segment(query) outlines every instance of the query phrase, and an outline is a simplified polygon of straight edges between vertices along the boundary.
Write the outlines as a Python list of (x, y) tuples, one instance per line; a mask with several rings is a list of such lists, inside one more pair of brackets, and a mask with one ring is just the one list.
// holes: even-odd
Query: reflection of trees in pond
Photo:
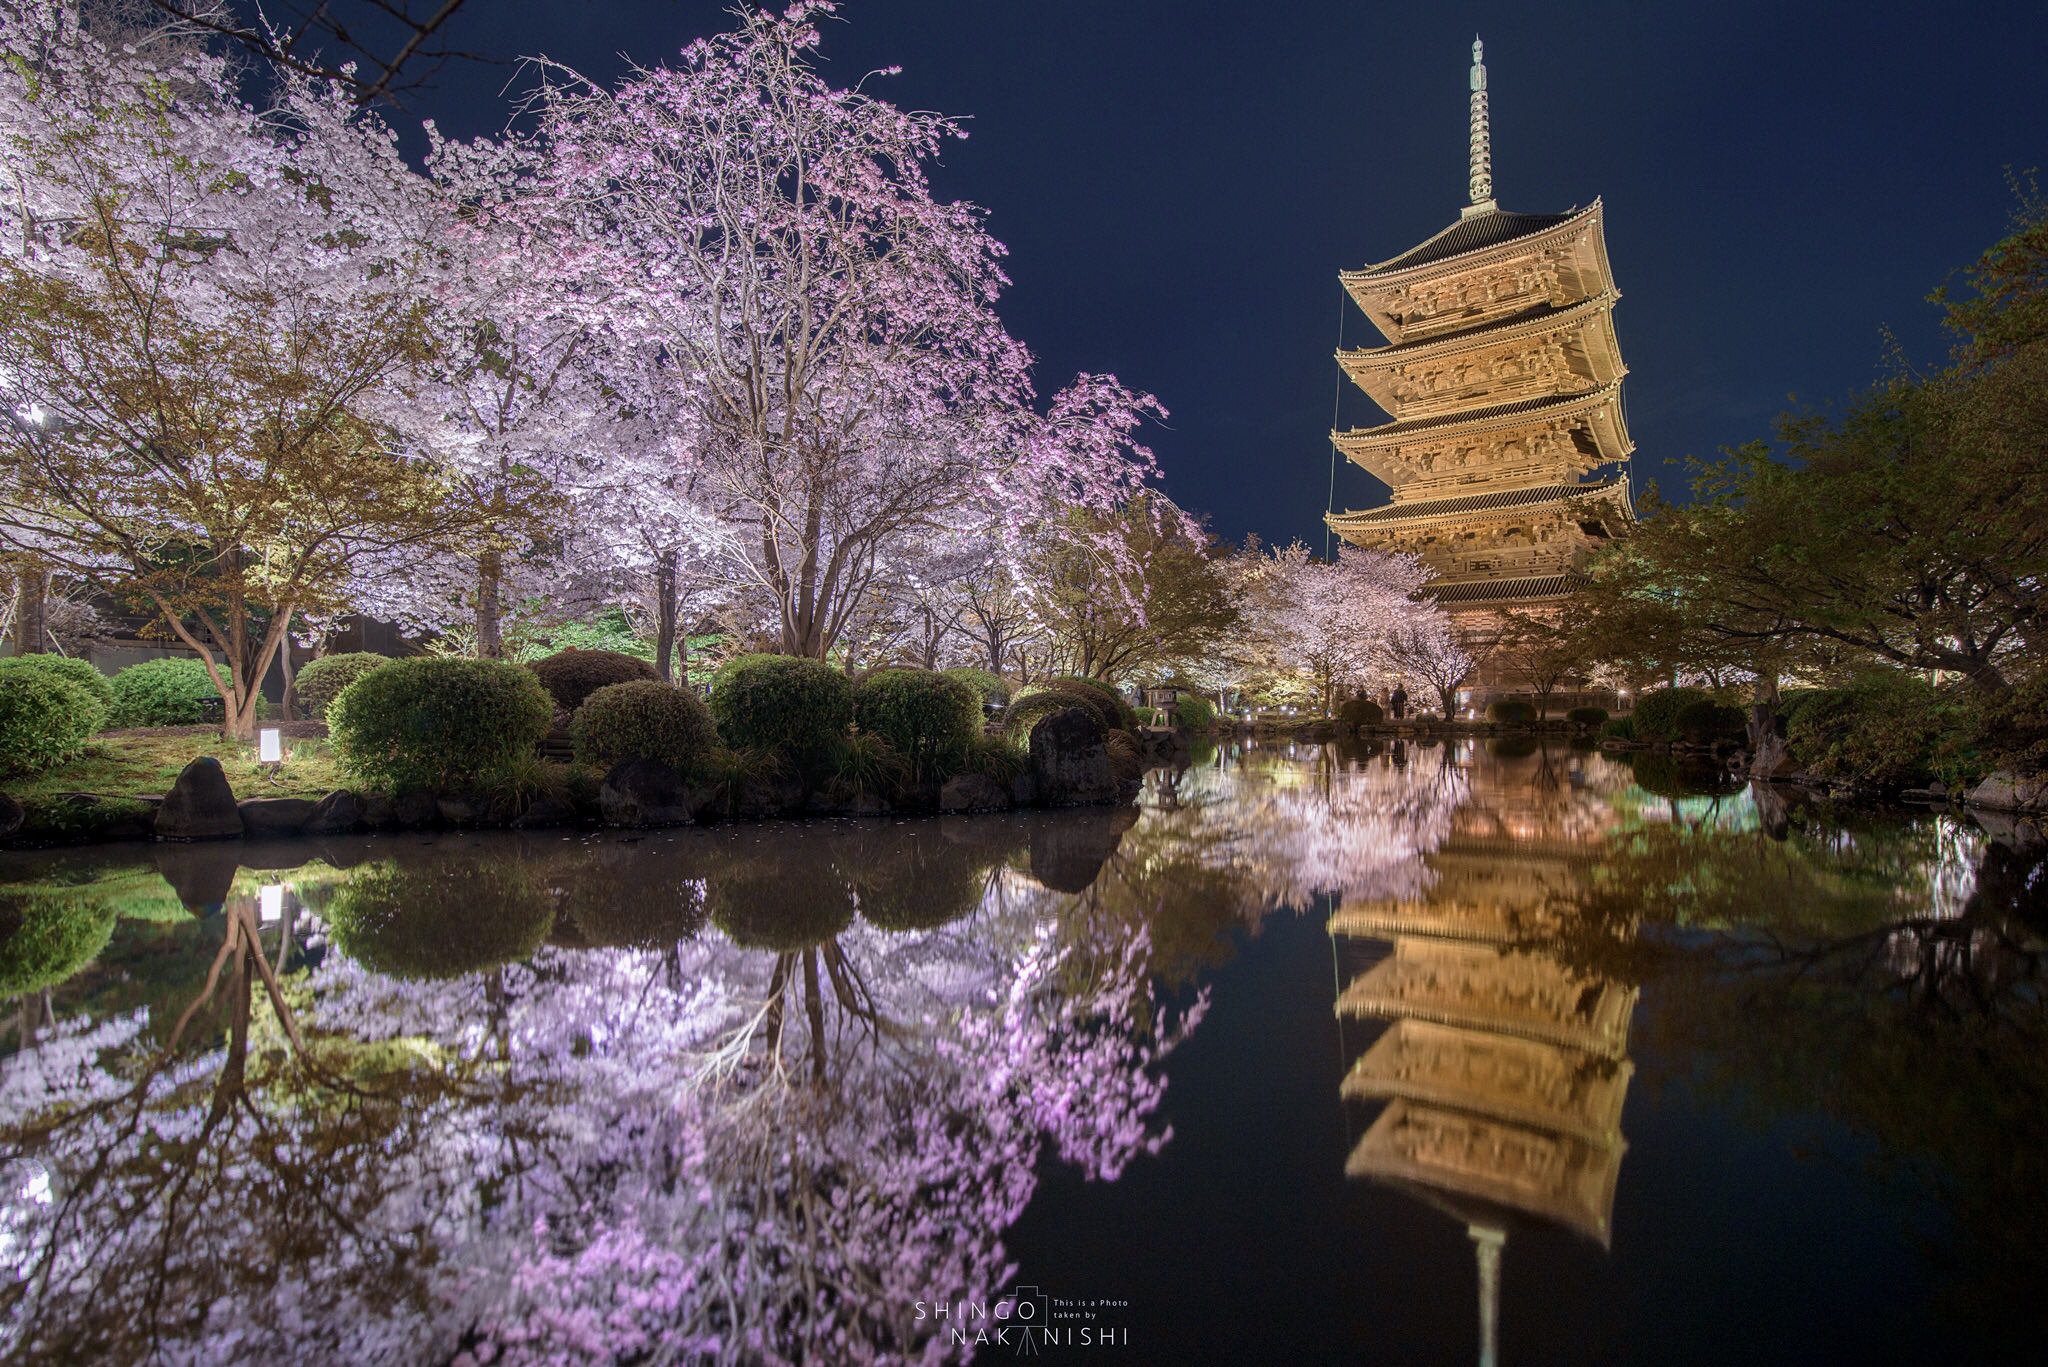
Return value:
[(1765, 822), (1746, 794), (1647, 809), (1617, 831), (1584, 888), (1560, 903), (1539, 948), (1647, 986), (1637, 1050), (1651, 1084), (1682, 1081), (1767, 1128), (1823, 1116), (1874, 1142), (1867, 1175), (1925, 1193), (1914, 1211), (1945, 1211), (1945, 1222), (1913, 1230), (1948, 1275), (1941, 1294), (1985, 1326), (2011, 1320), (1988, 1312), (2032, 1296), (2047, 1265), (2038, 1237), (2048, 1222), (2048, 1175), (2038, 1158), (2048, 1134), (2048, 951), (2030, 890), (2044, 881), (2043, 847), (1994, 843), (1960, 819), (1790, 806), (1781, 825)]
[(111, 937), (117, 916), (114, 906), (61, 890), (0, 895), (0, 998), (36, 993), (62, 982), (96, 957)]
[[(188, 1027), (175, 1052), (143, 1050), (139, 1015), (61, 1020), (0, 1072), (0, 1166), (50, 1198), (14, 1202), (0, 1219), (12, 1272), (0, 1296), (9, 1324), (35, 1326), (31, 1355), (112, 1361), (199, 1356), (256, 1360), (447, 1360), (467, 1345), (516, 1362), (557, 1356), (642, 1358), (657, 1347), (699, 1361), (965, 1357), (913, 1316), (915, 1300), (991, 1295), (1006, 1271), (1000, 1233), (1028, 1198), (1042, 1150), (1106, 1176), (1158, 1142), (1156, 1060), (1174, 1037), (1142, 1024), (1151, 1014), (1137, 950), (1099, 945), (1100, 973), (1078, 979), (1042, 911), (1012, 902), (940, 931), (883, 934), (855, 924), (825, 944), (762, 955), (720, 937), (668, 940), (657, 951), (547, 949), (480, 974), (402, 977), (376, 969), (453, 971), (441, 935), (395, 947), (372, 916), (468, 900), (540, 926), (609, 876), (603, 855), (567, 843), (508, 851), (494, 883), (473, 854), (407, 846), (349, 873), (325, 905), (339, 947), (266, 993), (252, 898), (236, 883), (208, 1004), (179, 1003)], [(752, 1021), (815, 962), (830, 1001), (829, 953), (862, 983), (862, 1030), (793, 1010), (784, 1028), (814, 1066), (785, 1070)], [(672, 862), (715, 889), (790, 898), (790, 883), (756, 880), (693, 849)], [(991, 866), (1023, 833), (1001, 840), (937, 860), (939, 870)], [(864, 845), (839, 859), (854, 870), (888, 852)], [(208, 944), (219, 918), (187, 923), (190, 937)], [(798, 868), (768, 847), (753, 864)], [(287, 1013), (306, 1037), (303, 1051), (290, 1048)]]
[(575, 945), (654, 950), (690, 939), (700, 933), (708, 917), (703, 872), (683, 851), (669, 847), (653, 858), (637, 843), (613, 838), (592, 838), (523, 852), (555, 899), (555, 931), (558, 936), (572, 923)]
[(547, 937), (554, 908), (531, 868), (518, 861), (467, 851), (428, 847), (409, 851), (403, 859), (382, 860), (352, 869), (323, 912), (335, 947), (375, 971), (403, 978), (453, 978), (529, 956)]

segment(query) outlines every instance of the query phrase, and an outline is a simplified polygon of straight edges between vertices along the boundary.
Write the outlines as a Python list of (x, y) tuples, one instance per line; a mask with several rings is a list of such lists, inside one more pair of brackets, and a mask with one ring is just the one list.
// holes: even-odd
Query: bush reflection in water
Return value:
[[(1553, 803), (1545, 828), (1583, 829), (1600, 851), (1566, 914), (1543, 917), (1546, 952), (1593, 973), (1664, 986), (1638, 1022), (1662, 1056), (1767, 1108), (1820, 1105), (1979, 1195), (2039, 1122), (2013, 1123), (2005, 1149), (1982, 1129), (2042, 1110), (2038, 989), (2024, 856), (1947, 817), (1870, 827), (1737, 794), (1698, 798), (1588, 752), (1308, 748), (1222, 755), (1151, 775), (1142, 808), (891, 823), (833, 822), (624, 837), (465, 837), (8, 856), (0, 896), (0, 982), (11, 995), (13, 1053), (0, 1073), (0, 1258), (8, 1353), (71, 1360), (532, 1360), (662, 1356), (680, 1361), (939, 1361), (965, 1354), (912, 1310), (917, 1300), (989, 1299), (1012, 1272), (1001, 1241), (1049, 1156), (1105, 1179), (1167, 1141), (1160, 1060), (1202, 1016), (1201, 981), (1271, 914), (1324, 910), (1340, 899), (1427, 899), (1433, 854), (1457, 828), (1492, 822), (1512, 838), (1516, 811), (1475, 798), (1473, 774)], [(1812, 1011), (1855, 1014), (1862, 1044), (1842, 1067), (1789, 1048)], [(1997, 1080), (2009, 1101), (1900, 1115), (1901, 1087), (1984, 1093)], [(1968, 1154), (1943, 1130), (1942, 1114), (1971, 1127)]]

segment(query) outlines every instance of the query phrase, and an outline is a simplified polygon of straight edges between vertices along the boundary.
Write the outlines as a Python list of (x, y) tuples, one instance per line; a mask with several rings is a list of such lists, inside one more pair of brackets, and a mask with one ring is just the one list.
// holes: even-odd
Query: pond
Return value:
[(1139, 807), (888, 822), (826, 821), (649, 833), (439, 834), (264, 844), (107, 848), (0, 855), (0, 1350), (9, 1360), (83, 1362), (793, 1362), (942, 1361), (1671, 1363), (2002, 1360), (2037, 1336), (2032, 1302), (2048, 1266), (2048, 1026), (2039, 848), (1957, 817), (1806, 809), (1588, 751), (1466, 741), (1446, 746), (1229, 748), (1150, 775)]

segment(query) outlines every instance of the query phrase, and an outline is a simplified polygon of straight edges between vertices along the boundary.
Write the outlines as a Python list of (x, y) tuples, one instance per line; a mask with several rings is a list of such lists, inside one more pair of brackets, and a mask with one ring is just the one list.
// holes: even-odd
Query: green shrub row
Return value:
[(1181, 728), (1200, 731), (1212, 729), (1216, 722), (1216, 709), (1205, 697), (1191, 693), (1180, 693), (1173, 706), (1173, 724)]
[(1504, 699), (1489, 703), (1485, 715), (1490, 722), (1511, 724), (1533, 724), (1537, 719), (1537, 708), (1532, 702), (1518, 699)]

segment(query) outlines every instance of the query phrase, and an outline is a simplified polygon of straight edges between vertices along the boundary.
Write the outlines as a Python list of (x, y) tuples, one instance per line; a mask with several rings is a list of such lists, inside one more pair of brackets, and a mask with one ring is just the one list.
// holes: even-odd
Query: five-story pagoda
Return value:
[(1393, 418), (1389, 423), (1331, 433), (1338, 450), (1392, 488), (1388, 506), (1327, 515), (1328, 525), (1349, 544), (1416, 555), (1435, 572), (1429, 590), (1467, 633), (1489, 636), (1503, 610), (1542, 612), (1582, 582), (1574, 571), (1592, 549), (1623, 531), (1632, 519), (1626, 468), (1631, 449), (1621, 401), (1622, 364), (1611, 316), (1617, 298), (1604, 245), (1601, 202), (1556, 215), (1501, 211), (1493, 198), (1488, 100), (1481, 43), (1474, 41), (1471, 74), (1470, 202), (1456, 223), (1393, 259), (1339, 276), (1346, 292), (1388, 340), (1385, 346), (1338, 352), (1342, 369)]

